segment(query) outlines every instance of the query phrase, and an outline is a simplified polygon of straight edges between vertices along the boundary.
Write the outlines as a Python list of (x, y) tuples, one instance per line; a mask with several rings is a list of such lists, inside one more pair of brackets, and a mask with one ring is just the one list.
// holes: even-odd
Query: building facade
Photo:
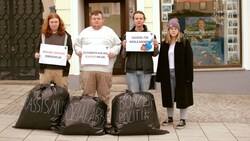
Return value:
[[(247, 34), (249, 30), (249, 21), (247, 15), (249, 11), (250, 2), (246, 0), (165, 0), (149, 1), (139, 0), (117, 1), (112, 0), (102, 3), (97, 3), (95, 5), (99, 5), (98, 9), (102, 9), (105, 14), (105, 9), (112, 9), (112, 7), (116, 7), (120, 8), (120, 17), (125, 18), (125, 23), (130, 23), (127, 25), (120, 19), (121, 22), (115, 22), (115, 26), (111, 22), (107, 22), (106, 25), (111, 26), (120, 37), (128, 30), (131, 28), (131, 14), (136, 10), (140, 10), (144, 12), (146, 16), (146, 24), (150, 30), (155, 33), (159, 42), (164, 39), (164, 35), (167, 31), (166, 26), (168, 19), (176, 17), (180, 22), (182, 31), (191, 42), (194, 54), (194, 66), (196, 70), (250, 70), (250, 50), (249, 52), (250, 44), (249, 39), (247, 39)], [(86, 18), (86, 10), (84, 10), (87, 4), (94, 9), (92, 6), (98, 1), (91, 1), (91, 2), (79, 0), (70, 2), (71, 7), (65, 7), (56, 2), (55, 3), (58, 13), (62, 12), (64, 16), (67, 8), (70, 13), (72, 19), (68, 19), (69, 23), (68, 25), (74, 39), (87, 24), (85, 23)], [(72, 62), (71, 75), (79, 75), (79, 71), (77, 57), (73, 57)], [(198, 21), (205, 22), (205, 32), (201, 34), (198, 28)], [(157, 64), (157, 56), (154, 60), (155, 69)], [(116, 30), (119, 28), (126, 28), (126, 30)], [(105, 18), (109, 18), (111, 16), (107, 14)], [(122, 71), (125, 68), (120, 67)], [(119, 75), (121, 72), (117, 71)]]

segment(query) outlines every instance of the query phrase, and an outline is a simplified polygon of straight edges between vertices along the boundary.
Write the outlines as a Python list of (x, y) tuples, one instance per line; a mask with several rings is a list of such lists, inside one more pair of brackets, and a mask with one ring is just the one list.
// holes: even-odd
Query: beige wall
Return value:
[(53, 0), (42, 0), (44, 10), (43, 15), (43, 19), (45, 19), (48, 15), (50, 12), (50, 8), (48, 8), (55, 5)]
[(69, 0), (61, 0), (59, 1), (55, 1), (56, 8), (57, 12), (64, 22), (66, 27), (66, 31), (70, 33), (71, 35), (71, 1)]

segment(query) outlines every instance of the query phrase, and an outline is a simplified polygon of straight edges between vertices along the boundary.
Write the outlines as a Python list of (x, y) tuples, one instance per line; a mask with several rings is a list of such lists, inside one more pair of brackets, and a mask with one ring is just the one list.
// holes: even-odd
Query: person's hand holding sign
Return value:
[(35, 54), (35, 58), (38, 59), (40, 58), (40, 53), (36, 52)]
[(82, 55), (82, 51), (78, 51), (77, 54), (80, 58)]
[(156, 39), (154, 39), (153, 45), (154, 43), (154, 48), (158, 48), (158, 43)]
[(67, 54), (67, 60), (70, 60), (71, 56), (70, 54)]
[(115, 57), (115, 54), (111, 52), (109, 52), (108, 55), (109, 59), (111, 59)]
[(126, 40), (123, 40), (122, 44), (123, 48), (126, 48)]

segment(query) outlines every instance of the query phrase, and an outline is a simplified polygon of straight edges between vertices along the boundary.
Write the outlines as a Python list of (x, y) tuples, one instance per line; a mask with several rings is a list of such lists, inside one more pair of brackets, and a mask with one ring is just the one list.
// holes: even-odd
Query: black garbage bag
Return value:
[(51, 129), (60, 134), (69, 135), (102, 135), (105, 133), (104, 130), (106, 124), (106, 120), (107, 106), (101, 99), (97, 97), (85, 96), (72, 96), (68, 102), (60, 124), (60, 126), (54, 127)]
[(156, 109), (155, 102), (154, 98), (152, 94), (147, 92), (135, 93), (127, 92), (129, 93), (123, 93), (116, 96), (115, 97), (112, 101), (112, 115), (111, 122), (112, 126), (110, 130), (106, 131), (111, 134), (128, 135), (149, 135), (147, 134), (154, 135), (170, 133), (166, 130), (161, 130), (157, 112)]
[(56, 85), (52, 83), (53, 84), (40, 84), (36, 86), (31, 90), (29, 92), (22, 110), (16, 123), (13, 127), (17, 128), (36, 129), (44, 129), (48, 130), (52, 128), (51, 127), (59, 125), (66, 105), (69, 98), (69, 94), (67, 90)]

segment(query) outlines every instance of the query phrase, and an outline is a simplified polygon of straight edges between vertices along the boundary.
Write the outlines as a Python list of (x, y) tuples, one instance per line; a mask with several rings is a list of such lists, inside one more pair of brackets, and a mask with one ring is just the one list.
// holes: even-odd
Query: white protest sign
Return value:
[(40, 54), (39, 63), (44, 64), (49, 64), (53, 65), (66, 66), (68, 50), (68, 47), (66, 46), (55, 45), (45, 44), (41, 44), (40, 47)]
[(82, 46), (82, 54), (83, 52), (81, 59), (81, 64), (84, 65), (90, 64), (97, 65), (108, 65), (109, 63), (109, 59), (108, 55), (109, 51), (109, 47), (102, 45), (86, 45)]
[(153, 40), (154, 42), (154, 34), (151, 32), (126, 32), (126, 51), (131, 52), (145, 52), (154, 51)]

